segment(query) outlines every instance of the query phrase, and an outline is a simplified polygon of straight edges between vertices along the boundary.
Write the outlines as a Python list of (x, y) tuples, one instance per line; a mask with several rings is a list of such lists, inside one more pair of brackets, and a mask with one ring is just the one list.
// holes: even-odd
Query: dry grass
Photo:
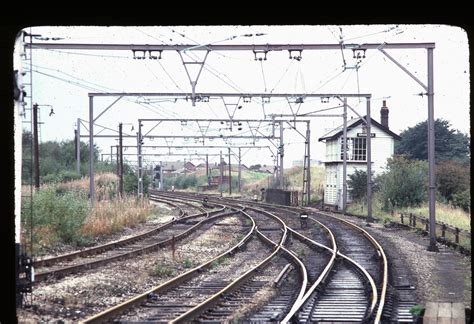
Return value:
[[(125, 227), (131, 227), (135, 226), (139, 223), (146, 221), (151, 214), (156, 212), (153, 205), (151, 205), (147, 199), (139, 200), (134, 196), (116, 197), (117, 185), (118, 179), (116, 175), (109, 173), (96, 174), (95, 181), (96, 196), (97, 200), (94, 203), (94, 208), (85, 211), (85, 220), (81, 225), (77, 225), (73, 230), (80, 234), (79, 241), (83, 240), (87, 244), (88, 238), (111, 234), (120, 231)], [(87, 207), (87, 194), (89, 190), (89, 177), (83, 177), (82, 179), (56, 184), (46, 184), (40, 187), (40, 192), (43, 193), (52, 187), (55, 197), (62, 197), (65, 193), (75, 192), (70, 201), (73, 206), (84, 203)], [(41, 249), (48, 249), (65, 242), (61, 242), (59, 234), (55, 232), (52, 224), (44, 223), (46, 224), (37, 224), (34, 228), (33, 239), (35, 245)], [(22, 236), (25, 242), (29, 240), (30, 235), (25, 222), (23, 226), (23, 231)], [(30, 186), (22, 186), (22, 193), (28, 197), (30, 194)], [(39, 219), (49, 219), (46, 214), (38, 214)], [(64, 219), (69, 221), (69, 217), (74, 217), (71, 210), (71, 215), (65, 215)], [(30, 219), (29, 213), (23, 216), (25, 221)], [(53, 208), (57, 205), (53, 202), (51, 202)], [(35, 204), (46, 202), (39, 201)]]
[[(470, 221), (470, 214), (467, 213), (460, 208), (456, 208), (450, 205), (442, 204), (437, 202), (435, 207), (436, 215), (436, 221), (441, 222), (463, 229), (470, 231), (471, 230)], [(401, 213), (410, 213), (423, 216), (428, 218), (429, 212), (429, 208), (427, 204), (423, 206), (414, 208), (405, 208), (396, 212)]]
[(140, 223), (145, 222), (148, 217), (153, 213), (153, 205), (150, 204), (148, 200), (140, 200), (133, 196), (124, 196), (124, 197), (106, 201), (97, 201), (87, 218), (83, 228), (83, 233), (88, 236), (94, 236), (107, 235), (119, 231), (125, 227), (132, 227)]
[(257, 180), (253, 182), (248, 183), (242, 186), (242, 191), (248, 193), (254, 192), (258, 192), (260, 188), (265, 187), (265, 188), (268, 187), (268, 183), (270, 182), (271, 184), (273, 176), (274, 175), (268, 174), (268, 176), (259, 180)]
[[(456, 208), (442, 203), (436, 202), (436, 221), (445, 223), (449, 225), (457, 227), (471, 232), (470, 221), (470, 214), (466, 213), (460, 208)], [(374, 218), (383, 219), (381, 220), (388, 219), (399, 222), (400, 218), (399, 214), (402, 213), (406, 214), (411, 213), (428, 218), (429, 216), (429, 208), (427, 203), (419, 207), (402, 208), (394, 210), (394, 214), (393, 218), (391, 214), (382, 210), (381, 205), (377, 199), (374, 199), (373, 206), (373, 214)], [(348, 212), (360, 215), (367, 215), (367, 205), (356, 202), (348, 206)]]
[[(97, 200), (105, 200), (109, 199), (114, 196), (117, 190), (118, 184), (118, 178), (116, 174), (110, 173), (99, 173), (94, 176), (95, 194)], [(85, 192), (89, 192), (90, 178), (88, 177), (82, 177), (81, 179), (57, 184), (57, 188), (65, 190), (77, 189), (82, 190)]]

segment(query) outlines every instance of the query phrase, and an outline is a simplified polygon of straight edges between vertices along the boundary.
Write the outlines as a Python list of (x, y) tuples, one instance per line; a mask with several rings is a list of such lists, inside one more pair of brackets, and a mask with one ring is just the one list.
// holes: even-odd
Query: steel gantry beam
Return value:
[[(260, 97), (267, 98), (275, 97), (280, 98), (321, 98), (342, 97), (353, 98), (370, 96), (369, 94), (333, 93), (217, 93), (205, 92), (203, 93), (195, 93), (195, 97), (208, 98), (237, 97), (248, 98)], [(192, 93), (177, 92), (179, 93), (172, 92), (168, 93), (162, 92), (115, 92), (92, 93), (92, 92), (87, 95), (93, 97), (113, 97), (117, 96), (126, 97), (170, 97), (179, 99), (184, 98), (184, 99), (192, 97)]]
[[(183, 148), (228, 148), (229, 146), (233, 146), (243, 148), (269, 148), (269, 146), (268, 145), (264, 146), (260, 145), (241, 145), (235, 144), (237, 145), (142, 145), (143, 148), (169, 148), (167, 149), (176, 148), (178, 149)], [(135, 145), (123, 145), (124, 148), (137, 148), (137, 146)], [(116, 146), (115, 145), (111, 145), (111, 148)]]
[[(434, 87), (433, 64), (433, 51), (436, 44), (432, 42), (416, 43), (381, 43), (351, 44), (347, 43), (329, 44), (251, 44), (217, 45), (208, 44), (198, 45), (193, 44), (189, 45), (137, 44), (102, 44), (46, 43), (35, 43), (31, 42), (25, 46), (30, 49), (62, 49), (85, 50), (122, 50), (143, 52), (143, 58), (145, 58), (145, 53), (149, 51), (149, 57), (152, 58), (152, 51), (158, 51), (161, 55), (161, 51), (207, 51), (206, 55), (211, 51), (253, 51), (256, 59), (256, 52), (267, 53), (273, 51), (289, 51), (291, 56), (291, 51), (316, 50), (350, 50), (354, 51), (372, 49), (379, 50), (406, 73), (423, 87), (428, 98), (428, 152), (429, 174), (429, 203), (430, 225), (430, 241), (429, 250), (437, 251), (435, 227), (435, 185), (434, 162), (435, 147), (434, 132)], [(388, 49), (427, 49), (427, 85), (425, 85), (392, 57), (384, 51)], [(93, 96), (156, 96), (162, 94), (150, 93), (116, 93), (112, 94), (102, 93), (90, 93), (90, 112), (92, 116), (93, 106)], [(195, 84), (192, 93), (178, 95), (191, 99), (194, 105), (197, 99), (206, 94), (196, 94), (194, 90)], [(90, 118), (90, 155), (92, 156), (93, 131), (92, 118)], [(246, 94), (251, 96), (269, 97), (268, 93), (262, 94)], [(90, 174), (93, 174), (93, 162), (90, 158)], [(220, 97), (235, 96), (237, 94), (220, 94)], [(303, 94), (302, 97), (309, 97), (313, 95)], [(93, 181), (91, 177), (91, 188), (93, 188)], [(369, 102), (366, 109), (371, 109)], [(371, 127), (369, 120), (367, 127)], [(93, 198), (93, 192), (90, 197)]]
[[(115, 135), (93, 135), (93, 126), (97, 118), (94, 118), (94, 97), (119, 97), (113, 103), (103, 110), (99, 117), (106, 111), (110, 109), (116, 102), (123, 97), (134, 96), (139, 96), (144, 97), (149, 96), (185, 98), (206, 98), (214, 97), (218, 98), (229, 97), (238, 97), (249, 98), (256, 97), (269, 98), (274, 97), (297, 98), (308, 98), (312, 97), (316, 98), (345, 97), (360, 97), (362, 94), (335, 94), (327, 93), (323, 94), (281, 93), (195, 93), (140, 93), (134, 92), (112, 93), (92, 93), (88, 93), (89, 99), (89, 165), (90, 187), (90, 196), (91, 204), (93, 207), (95, 194), (94, 187), (93, 142), (93, 137), (106, 137), (115, 138)], [(255, 135), (251, 136), (241, 136), (237, 135), (227, 136), (209, 136), (203, 135), (199, 138), (207, 138), (211, 139), (222, 138), (222, 139), (235, 138), (253, 139), (260, 138), (270, 138), (266, 136), (259, 137)], [(156, 135), (149, 138), (190, 138), (190, 136), (183, 136), (175, 135), (171, 136), (165, 135)], [(122, 138), (133, 137), (135, 136), (124, 134)], [(283, 179), (280, 173), (280, 186), (282, 186)], [(280, 169), (282, 169), (282, 157), (280, 160)], [(271, 139), (280, 139), (273, 135)], [(142, 138), (141, 133), (138, 138)], [(231, 119), (234, 122), (238, 120)], [(140, 141), (136, 142), (140, 145)]]
[[(252, 136), (247, 137), (239, 135), (219, 135), (220, 138), (247, 138), (256, 139), (261, 137), (256, 135), (259, 131), (258, 129), (262, 123), (269, 123), (272, 127), (272, 134), (262, 137), (268, 140), (274, 145), (271, 140), (279, 138), (280, 144), (277, 148), (279, 150), (277, 151), (280, 158), (278, 170), (278, 176), (279, 187), (283, 189), (284, 185), (283, 159), (284, 155), (283, 128), (283, 123), (289, 120), (282, 120), (278, 121), (280, 129), (280, 136), (275, 136), (275, 120), (235, 119), (187, 119), (183, 118), (179, 119), (161, 119), (157, 118), (155, 119), (138, 119), (138, 137), (137, 141), (138, 149), (137, 155), (138, 159), (138, 193), (139, 197), (143, 197), (142, 165), (141, 160), (143, 141), (144, 137), (153, 138), (163, 136), (163, 135), (156, 136), (154, 135), (149, 135), (150, 132), (163, 122), (178, 122), (182, 123), (193, 122), (208, 122), (209, 124), (213, 122), (237, 123), (238, 125), (242, 125), (242, 123), (247, 123), (249, 128), (252, 133)], [(142, 133), (143, 122), (157, 122), (144, 136)], [(204, 138), (208, 137), (204, 133), (200, 135), (188, 136), (182, 135), (183, 138)], [(259, 123), (256, 128), (252, 129), (249, 122), (257, 122)], [(164, 135), (167, 137), (176, 137), (172, 135)], [(300, 121), (303, 122), (310, 122), (308, 121)]]
[(213, 45), (211, 44), (198, 46), (195, 44), (170, 45), (160, 44), (106, 44), (52, 43), (26, 43), (24, 47), (35, 49), (48, 49), (93, 50), (111, 50), (118, 51), (122, 50), (131, 51), (140, 51), (144, 52), (151, 51), (262, 51), (266, 52), (275, 51), (324, 50), (341, 50), (341, 48), (349, 50), (357, 50), (377, 49), (383, 46), (384, 49), (426, 49), (435, 48), (435, 43), (430, 42), (422, 43), (377, 43), (357, 44), (353, 43), (337, 44), (248, 44), (222, 45)]
[[(219, 156), (219, 154), (215, 153), (143, 153), (140, 155), (145, 156), (187, 156), (191, 157), (196, 156)], [(121, 155), (126, 156), (134, 156), (137, 154), (135, 153), (124, 153)], [(103, 153), (102, 156), (109, 156), (114, 154), (108, 153)]]

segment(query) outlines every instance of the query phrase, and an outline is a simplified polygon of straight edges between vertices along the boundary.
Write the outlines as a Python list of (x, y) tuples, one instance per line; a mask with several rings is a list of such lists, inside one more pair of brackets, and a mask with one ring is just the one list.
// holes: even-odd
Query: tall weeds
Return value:
[[(470, 231), (471, 230), (470, 221), (470, 214), (464, 211), (460, 208), (438, 202), (436, 202), (436, 221), (441, 222), (463, 229)], [(394, 209), (392, 217), (391, 212), (385, 212), (382, 207), (382, 202), (377, 198), (377, 194), (375, 194), (375, 198), (372, 205), (373, 217), (379, 219), (387, 219), (400, 220), (400, 213), (406, 214), (411, 213), (428, 218), (429, 216), (429, 208), (427, 202), (419, 207), (409, 207), (397, 209)], [(351, 203), (348, 208), (348, 212), (360, 215), (367, 215), (367, 204), (355, 201)]]
[[(99, 236), (108, 235), (120, 231), (125, 227), (132, 227), (145, 220), (153, 213), (153, 206), (146, 200), (139, 200), (134, 196), (128, 196), (120, 197), (116, 196), (117, 178), (113, 173), (96, 174), (95, 183), (95, 192), (96, 200), (92, 209), (88, 198), (89, 186), (89, 178), (85, 176), (81, 179), (63, 183), (43, 185), (38, 191), (33, 192), (31, 209), (27, 198), (22, 201), (22, 243), (28, 247), (33, 246), (32, 254), (40, 254), (58, 245), (69, 245), (75, 247), (91, 244)], [(21, 189), (27, 195), (30, 189), (25, 186)]]
[(111, 234), (121, 230), (126, 227), (132, 227), (146, 220), (153, 212), (153, 206), (146, 200), (140, 200), (133, 196), (126, 196), (122, 197), (116, 197), (115, 199), (108, 201), (97, 201), (89, 214), (83, 227), (83, 232), (86, 236), (90, 236), (94, 237), (98, 236)]

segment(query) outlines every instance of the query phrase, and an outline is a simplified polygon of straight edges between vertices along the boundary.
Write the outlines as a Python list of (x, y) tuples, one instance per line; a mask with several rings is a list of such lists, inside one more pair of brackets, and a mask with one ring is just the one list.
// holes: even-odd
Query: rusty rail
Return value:
[(272, 241), (256, 229), (257, 235), (269, 244), (274, 246), (273, 252), (265, 259), (257, 265), (242, 275), (220, 291), (210, 297), (170, 322), (173, 323), (190, 322), (197, 316), (217, 302), (225, 293), (229, 293), (235, 289), (256, 272), (270, 262), (273, 257), (281, 250), (290, 256), (300, 269), (303, 280), (299, 294), (297, 298), (297, 302), (303, 297), (307, 282), (307, 274), (305, 266), (302, 263), (292, 252), (283, 247), (285, 241), (287, 236), (287, 228), (284, 222), (277, 216), (266, 211), (259, 209), (248, 207), (244, 209), (249, 209), (266, 214), (276, 219), (282, 226), (283, 235), (280, 242), (276, 243)]
[(80, 322), (81, 323), (101, 323), (116, 316), (133, 307), (145, 301), (150, 293), (160, 293), (178, 285), (190, 279), (191, 277), (205, 269), (212, 267), (213, 262), (221, 259), (235, 252), (248, 242), (255, 230), (256, 226), (252, 218), (244, 213), (243, 210), (239, 210), (233, 213), (238, 213), (242, 212), (242, 214), (250, 219), (252, 223), (252, 226), (250, 230), (244, 238), (231, 248), (205, 263), (198, 266), (153, 288), (145, 292), (117, 305), (103, 311)]

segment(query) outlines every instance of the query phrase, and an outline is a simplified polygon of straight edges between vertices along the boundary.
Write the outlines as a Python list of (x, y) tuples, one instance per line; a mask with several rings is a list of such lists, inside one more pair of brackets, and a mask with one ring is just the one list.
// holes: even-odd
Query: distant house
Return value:
[[(324, 204), (336, 206), (341, 209), (342, 208), (343, 164), (343, 127), (340, 126), (318, 139), (326, 143), (326, 158), (325, 162), (326, 182), (326, 186), (324, 196)], [(371, 150), (372, 172), (375, 175), (382, 172), (388, 158), (393, 156), (395, 140), (401, 140), (400, 136), (390, 130), (388, 124), (388, 109), (386, 106), (386, 101), (383, 101), (383, 106), (381, 109), (381, 124), (371, 118)], [(346, 171), (347, 177), (357, 170), (367, 170), (366, 141), (366, 132), (363, 121), (358, 118), (347, 121), (347, 166)], [(348, 187), (347, 203), (351, 201), (351, 188)]]
[(196, 170), (205, 170), (206, 168), (206, 163), (201, 163), (196, 166)]
[(187, 161), (188, 162), (180, 161), (169, 161), (165, 162), (162, 162), (163, 168), (163, 173), (166, 174), (181, 174), (187, 172), (193, 172), (196, 170), (196, 166), (191, 162)]
[(184, 169), (187, 171), (196, 171), (196, 167), (193, 163), (188, 161), (188, 163), (187, 161), (184, 165)]

